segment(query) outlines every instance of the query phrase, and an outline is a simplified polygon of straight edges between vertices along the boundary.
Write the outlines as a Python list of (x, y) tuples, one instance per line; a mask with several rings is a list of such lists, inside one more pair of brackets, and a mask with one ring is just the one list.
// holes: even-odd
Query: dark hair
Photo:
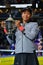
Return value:
[(29, 13), (32, 14), (32, 12), (31, 8), (23, 8), (21, 11), (21, 13), (27, 11), (31, 12)]

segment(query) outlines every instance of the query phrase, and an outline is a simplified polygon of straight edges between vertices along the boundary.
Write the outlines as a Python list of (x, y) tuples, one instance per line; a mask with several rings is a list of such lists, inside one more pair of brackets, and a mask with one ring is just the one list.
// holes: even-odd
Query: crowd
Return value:
[(42, 3), (43, 1), (43, 0), (1, 0), (0, 3), (2, 5), (6, 4), (5, 3), (11, 4), (15, 4), (26, 3), (24, 4), (33, 3)]

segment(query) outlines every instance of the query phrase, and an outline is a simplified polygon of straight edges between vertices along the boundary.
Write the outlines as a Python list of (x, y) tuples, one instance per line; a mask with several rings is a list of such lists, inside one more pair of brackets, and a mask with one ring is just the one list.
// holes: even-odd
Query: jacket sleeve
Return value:
[(25, 36), (32, 40), (36, 37), (39, 31), (39, 28), (37, 23), (33, 23), (31, 27), (32, 27), (31, 30), (32, 31), (29, 31), (29, 27), (27, 31), (25, 31)]

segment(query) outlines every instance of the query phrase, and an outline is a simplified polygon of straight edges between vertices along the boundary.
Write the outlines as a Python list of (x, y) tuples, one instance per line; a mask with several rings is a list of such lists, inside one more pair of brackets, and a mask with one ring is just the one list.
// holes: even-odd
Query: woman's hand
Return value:
[(18, 29), (21, 25), (20, 24), (20, 20), (16, 20), (15, 23), (15, 24)]

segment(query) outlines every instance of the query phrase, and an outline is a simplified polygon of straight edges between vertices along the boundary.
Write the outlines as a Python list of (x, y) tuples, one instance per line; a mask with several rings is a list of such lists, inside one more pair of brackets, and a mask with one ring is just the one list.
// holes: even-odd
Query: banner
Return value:
[(38, 58), (39, 62), (39, 65), (43, 65), (43, 56), (39, 56)]
[[(15, 56), (3, 56), (5, 57), (0, 57), (0, 65), (13, 65), (14, 64)], [(43, 56), (39, 56), (38, 58), (39, 62), (40, 65), (43, 65)]]
[(13, 65), (14, 63), (14, 61), (15, 57), (13, 56), (8, 56), (4, 57), (0, 57), (0, 65)]

